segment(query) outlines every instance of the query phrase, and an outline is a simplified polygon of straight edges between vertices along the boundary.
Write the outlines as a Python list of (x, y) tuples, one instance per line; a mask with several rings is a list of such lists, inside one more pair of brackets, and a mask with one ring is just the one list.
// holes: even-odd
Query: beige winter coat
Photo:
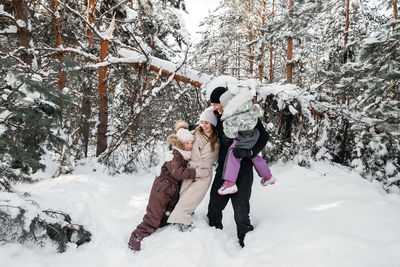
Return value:
[(212, 173), (211, 168), (218, 154), (219, 148), (219, 143), (215, 144), (214, 152), (213, 150), (212, 152), (210, 143), (207, 137), (196, 131), (194, 144), (193, 146), (191, 159), (189, 163), (189, 168), (206, 168), (210, 170), (210, 175), (207, 177), (196, 177), (194, 180), (188, 179), (183, 180), (180, 192), (179, 200), (173, 211), (169, 216), (168, 223), (182, 223), (187, 224), (192, 223), (192, 214), (203, 199), (211, 183)]

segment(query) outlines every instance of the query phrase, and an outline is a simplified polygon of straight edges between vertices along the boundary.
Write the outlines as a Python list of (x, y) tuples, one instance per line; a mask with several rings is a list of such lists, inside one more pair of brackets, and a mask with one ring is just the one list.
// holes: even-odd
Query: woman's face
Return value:
[(186, 141), (188, 142), (184, 142), (184, 146), (186, 151), (191, 151), (193, 147), (193, 141)]
[(211, 133), (211, 123), (210, 123), (206, 121), (201, 120), (200, 122), (200, 126), (201, 126), (205, 134), (206, 133)]

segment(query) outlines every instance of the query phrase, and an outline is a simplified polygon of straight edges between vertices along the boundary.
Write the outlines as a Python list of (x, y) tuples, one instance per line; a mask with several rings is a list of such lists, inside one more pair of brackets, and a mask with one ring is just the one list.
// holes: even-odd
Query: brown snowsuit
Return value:
[(130, 247), (135, 250), (140, 250), (140, 240), (156, 231), (159, 228), (167, 224), (168, 215), (174, 208), (178, 200), (181, 183), (181, 180), (186, 179), (194, 179), (196, 174), (195, 169), (188, 169), (187, 166), (188, 161), (184, 159), (181, 153), (177, 150), (173, 148), (173, 160), (164, 163), (162, 167), (160, 176), (155, 179), (151, 191), (147, 208), (143, 220), (132, 233), (129, 242)]

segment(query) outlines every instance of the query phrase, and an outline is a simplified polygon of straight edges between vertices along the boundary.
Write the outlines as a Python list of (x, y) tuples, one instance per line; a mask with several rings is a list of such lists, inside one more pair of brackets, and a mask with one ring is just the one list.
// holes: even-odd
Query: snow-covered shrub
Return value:
[(37, 203), (30, 199), (24, 196), (20, 196), (16, 193), (0, 192), (0, 244), (13, 242), (37, 244), (43, 246), (52, 243), (56, 244), (58, 252), (64, 252), (67, 248), (68, 243), (73, 243), (79, 246), (91, 240), (91, 233), (84, 229), (83, 225), (73, 224), (69, 215), (63, 212), (59, 211), (46, 210), (42, 211)]
[[(300, 88), (293, 85), (270, 84), (258, 86), (259, 101), (264, 107), (264, 118), (270, 138), (263, 154), (265, 159), (269, 162), (279, 160), (293, 160), (302, 166), (308, 166), (311, 161), (325, 159), (353, 168), (364, 177), (370, 180), (379, 180), (388, 192), (392, 186), (399, 186), (400, 160), (400, 153), (399, 136), (394, 128), (390, 125), (383, 129), (380, 123), (382, 121), (376, 119), (370, 114), (357, 112), (357, 105), (351, 106), (344, 106), (331, 101), (321, 101), (321, 94)], [(390, 123), (385, 119), (386, 124)]]
[(399, 140), (385, 134), (377, 134), (372, 129), (369, 131), (362, 131), (356, 138), (356, 146), (353, 151), (353, 159), (351, 163), (351, 166), (368, 179), (374, 179), (383, 182), (384, 188), (389, 191), (392, 186), (399, 186), (400, 176), (399, 177), (400, 169), (400, 153), (399, 155), (400, 147)]

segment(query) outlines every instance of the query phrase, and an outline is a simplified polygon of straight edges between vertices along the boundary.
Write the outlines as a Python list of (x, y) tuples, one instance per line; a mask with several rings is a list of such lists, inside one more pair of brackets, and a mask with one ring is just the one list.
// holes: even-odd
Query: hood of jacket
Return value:
[(253, 98), (253, 96), (250, 91), (251, 90), (246, 89), (242, 90), (237, 94), (228, 102), (226, 107), (224, 107), (223, 113), (220, 120), (224, 120), (229, 117), (237, 113), (239, 113), (247, 110), (251, 108), (252, 104), (251, 101)]

